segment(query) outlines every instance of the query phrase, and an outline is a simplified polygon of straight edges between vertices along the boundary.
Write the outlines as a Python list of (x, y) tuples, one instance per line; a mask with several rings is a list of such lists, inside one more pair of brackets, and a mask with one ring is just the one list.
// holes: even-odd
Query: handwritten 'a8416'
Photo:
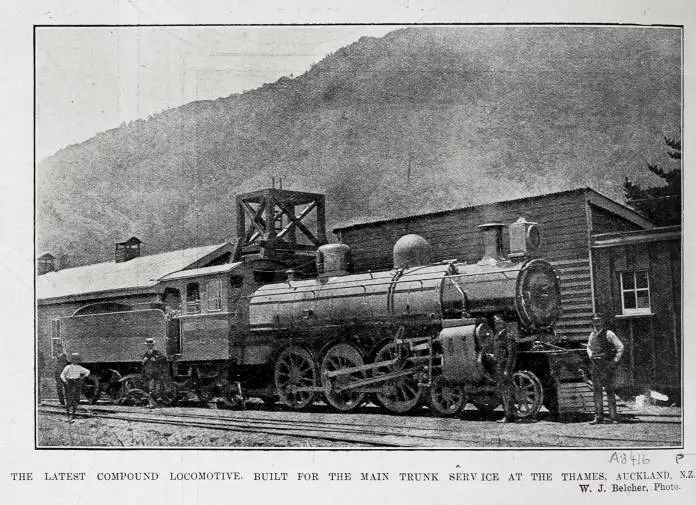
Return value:
[(614, 463), (624, 465), (638, 466), (647, 465), (650, 463), (650, 459), (646, 453), (622, 452), (615, 451), (611, 455), (608, 463)]

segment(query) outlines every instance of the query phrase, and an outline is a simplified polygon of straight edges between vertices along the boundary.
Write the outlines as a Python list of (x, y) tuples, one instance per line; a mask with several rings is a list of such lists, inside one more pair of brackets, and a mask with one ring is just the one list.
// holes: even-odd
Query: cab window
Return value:
[(199, 283), (196, 282), (192, 283), (188, 283), (186, 287), (186, 313), (191, 314), (200, 313), (201, 309), (200, 298), (200, 292)]
[(210, 279), (207, 283), (207, 311), (218, 311), (222, 310), (221, 287), (221, 283), (220, 279)]

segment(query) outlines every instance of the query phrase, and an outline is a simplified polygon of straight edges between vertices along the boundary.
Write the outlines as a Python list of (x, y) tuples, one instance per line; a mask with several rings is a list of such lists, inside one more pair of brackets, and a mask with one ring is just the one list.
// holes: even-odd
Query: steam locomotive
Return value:
[(427, 404), (435, 415), (456, 415), (468, 401), (483, 410), (493, 410), (501, 401), (501, 390), (510, 391), (518, 417), (535, 416), (544, 403), (553, 409), (558, 372), (549, 356), (564, 352), (554, 344), (554, 327), (561, 310), (559, 281), (552, 265), (533, 256), (540, 243), (539, 227), (522, 219), (509, 225), (511, 252), (506, 256), (502, 250), (502, 223), (480, 225), (485, 245), (482, 260), (471, 265), (454, 259), (431, 263), (431, 245), (419, 235), (404, 235), (393, 247), (393, 269), (353, 274), (349, 247), (344, 244), (325, 244), (317, 247), (312, 277), (284, 269), (283, 263), (250, 258), (173, 273), (158, 280), (158, 299), (144, 310), (119, 310), (97, 313), (83, 312), (60, 320), (60, 335), (67, 352), (80, 352), (92, 375), (84, 391), (92, 402), (106, 392), (116, 401), (127, 401), (145, 388), (140, 372), (143, 339), (152, 337), (168, 359), (167, 370), (155, 394), (163, 405), (185, 400), (220, 401), (233, 405), (251, 396), (299, 410), (321, 401), (344, 413), (371, 401), (394, 413), (406, 413)]

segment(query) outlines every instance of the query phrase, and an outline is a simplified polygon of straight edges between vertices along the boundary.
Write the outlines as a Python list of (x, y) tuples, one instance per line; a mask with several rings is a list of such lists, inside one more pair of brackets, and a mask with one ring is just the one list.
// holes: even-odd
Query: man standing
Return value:
[(594, 330), (590, 334), (587, 346), (587, 351), (592, 363), (592, 375), (595, 410), (595, 418), (589, 424), (600, 424), (604, 421), (602, 388), (606, 389), (610, 420), (612, 424), (618, 423), (615, 393), (615, 375), (616, 367), (624, 352), (624, 346), (613, 332), (605, 328), (603, 317), (599, 314), (594, 314), (592, 321)]
[(55, 346), (54, 365), (54, 376), (58, 398), (61, 405), (65, 405), (65, 387), (61, 377), (62, 372), (69, 363), (69, 362), (62, 345), (59, 341)]
[(61, 381), (65, 384), (66, 392), (66, 414), (68, 419), (75, 416), (77, 405), (79, 404), (83, 379), (89, 375), (90, 371), (80, 365), (81, 357), (79, 353), (73, 353), (70, 359), (71, 363), (65, 366), (60, 375)]
[(147, 349), (142, 359), (142, 371), (143, 375), (148, 382), (148, 408), (155, 408), (157, 404), (154, 397), (155, 393), (155, 389), (158, 381), (162, 379), (164, 374), (167, 360), (163, 354), (154, 348), (155, 342), (153, 338), (147, 338), (145, 342)]
[(499, 393), (502, 403), (504, 414), (503, 418), (499, 419), (497, 423), (506, 423), (515, 421), (514, 392), (514, 386), (512, 380), (512, 373), (515, 363), (516, 342), (513, 336), (509, 335), (507, 329), (502, 321), (496, 319), (496, 329), (501, 328), (496, 334), (494, 338), (496, 365), (496, 379)]

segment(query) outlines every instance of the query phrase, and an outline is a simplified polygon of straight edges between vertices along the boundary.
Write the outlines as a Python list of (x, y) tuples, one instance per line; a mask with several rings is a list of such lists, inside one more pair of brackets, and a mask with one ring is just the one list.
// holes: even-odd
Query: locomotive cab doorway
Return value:
[(179, 290), (175, 288), (166, 288), (163, 294), (162, 300), (164, 305), (165, 314), (167, 315), (167, 337), (166, 350), (169, 357), (177, 354), (181, 354), (182, 347), (181, 342), (180, 318), (182, 308), (181, 301), (181, 295)]

